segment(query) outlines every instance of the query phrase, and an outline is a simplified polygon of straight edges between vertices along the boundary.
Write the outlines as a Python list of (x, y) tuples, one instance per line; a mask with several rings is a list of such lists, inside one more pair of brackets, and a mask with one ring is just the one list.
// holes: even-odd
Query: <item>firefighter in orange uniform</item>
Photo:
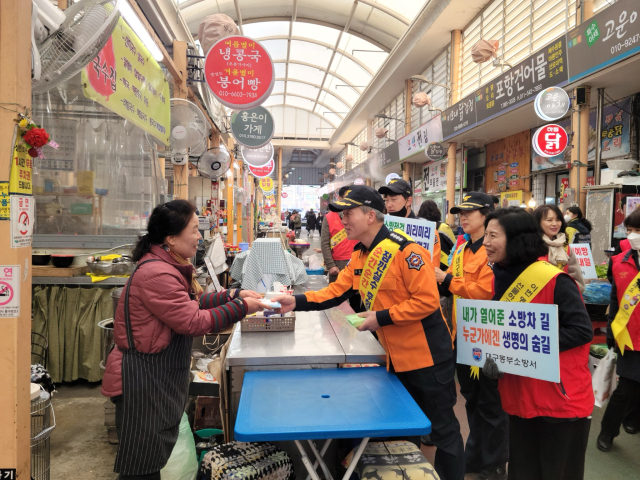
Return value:
[(464, 480), (464, 450), (459, 424), (453, 409), (456, 399), (452, 337), (441, 312), (437, 285), (429, 252), (398, 230), (391, 232), (384, 226), (384, 200), (372, 187), (352, 186), (341, 201), (330, 204), (331, 211), (343, 211), (342, 223), (349, 239), (359, 241), (346, 268), (340, 272), (336, 281), (320, 291), (292, 296), (277, 296), (273, 300), (281, 303), (283, 312), (322, 310), (336, 306), (359, 291), (366, 311), (358, 315), (364, 318), (358, 329), (362, 331), (377, 331), (379, 339), (387, 354), (388, 371), (394, 372), (432, 423), (431, 441), (437, 446), (434, 468), (442, 480)]

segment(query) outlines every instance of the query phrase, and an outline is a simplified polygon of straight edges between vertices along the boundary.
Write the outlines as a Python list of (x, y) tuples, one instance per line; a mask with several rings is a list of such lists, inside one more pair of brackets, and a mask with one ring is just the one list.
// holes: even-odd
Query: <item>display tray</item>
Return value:
[(40, 266), (35, 265), (31, 267), (33, 268), (32, 275), (34, 277), (72, 277), (81, 276), (85, 275), (88, 271), (88, 267), (84, 266), (72, 266), (64, 268), (59, 268), (52, 265), (48, 265)]
[(290, 312), (279, 316), (272, 316), (268, 317), (259, 315), (244, 318), (241, 322), (241, 332), (259, 332), (282, 331), (295, 331), (295, 321), (296, 319), (295, 312)]

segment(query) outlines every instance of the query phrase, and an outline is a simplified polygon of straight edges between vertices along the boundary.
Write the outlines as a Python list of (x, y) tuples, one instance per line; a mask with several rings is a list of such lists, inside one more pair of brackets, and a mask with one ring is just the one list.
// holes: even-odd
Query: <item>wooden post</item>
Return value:
[[(188, 95), (187, 76), (187, 43), (182, 41), (173, 41), (173, 60), (177, 68), (182, 74), (182, 79), (174, 79), (174, 97), (186, 99)], [(188, 199), (188, 180), (189, 170), (188, 165), (174, 165), (174, 192), (173, 190), (174, 199)]]
[[(18, 480), (30, 480), (30, 378), (32, 274), (31, 267), (31, 247), (10, 248), (11, 224), (15, 219), (10, 221), (0, 221), (0, 264), (3, 268), (14, 266), (12, 270), (15, 286), (19, 286), (20, 311), (18, 317), (2, 318), (0, 322), (0, 383), (3, 391), (0, 395), (0, 410), (2, 418), (0, 425), (0, 468), (16, 469)], [(4, 107), (0, 111), (0, 181), (8, 181), (12, 161), (14, 122), (18, 117), (16, 110), (26, 114), (25, 108), (31, 108), (31, 65), (30, 42), (23, 40), (31, 22), (31, 4), (20, 0), (2, 0), (0, 19), (0, 102)]]
[(255, 200), (254, 196), (255, 192), (255, 183), (253, 175), (249, 175), (249, 184), (250, 188), (249, 190), (251, 195), (249, 205), (249, 215), (248, 236), (248, 240), (251, 247), (254, 240), (254, 236), (255, 214), (254, 216), (255, 208)]
[(586, 87), (586, 105), (582, 106), (580, 110), (580, 126), (578, 134), (578, 139), (580, 146), (579, 162), (581, 164), (578, 168), (578, 190), (576, 199), (582, 211), (586, 216), (586, 191), (582, 188), (586, 185), (587, 179), (588, 149), (589, 143), (590, 125), (589, 127), (590, 107), (590, 97), (591, 87)]
[(233, 154), (233, 140), (229, 139), (228, 144), (228, 148), (231, 158), (231, 162), (229, 170), (227, 172), (225, 181), (226, 189), (227, 224), (227, 243), (233, 244), (234, 237), (233, 232), (234, 228), (234, 211), (233, 198), (234, 176), (235, 172), (234, 171), (235, 158)]
[(446, 171), (447, 178), (446, 201), (446, 207), (447, 211), (445, 212), (448, 224), (452, 226), (454, 223), (455, 216), (448, 211), (455, 205), (455, 187), (457, 156), (457, 144), (453, 142), (449, 144)]
[(405, 88), (405, 110), (404, 129), (405, 135), (411, 133), (411, 117), (412, 95), (412, 80), (407, 78)]
[(461, 34), (461, 30), (453, 30), (451, 33), (451, 42), (452, 46), (451, 53), (451, 66), (450, 71), (451, 78), (450, 105), (452, 105), (460, 100), (461, 89), (460, 88), (460, 75), (461, 41), (462, 43)]
[[(241, 243), (243, 236), (242, 227), (243, 223), (242, 210), (242, 202), (238, 201), (236, 203), (236, 210), (237, 232), (237, 244)], [(243, 165), (239, 162), (237, 163), (241, 166), (238, 170), (238, 175), (237, 186), (239, 189), (243, 189)]]
[(282, 177), (282, 148), (278, 148), (278, 155), (277, 178), (277, 190), (275, 194), (276, 196), (276, 203), (277, 207), (276, 209), (278, 217), (281, 215), (281, 211)]
[(402, 163), (402, 177), (404, 181), (410, 182), (410, 172), (411, 164), (407, 162)]

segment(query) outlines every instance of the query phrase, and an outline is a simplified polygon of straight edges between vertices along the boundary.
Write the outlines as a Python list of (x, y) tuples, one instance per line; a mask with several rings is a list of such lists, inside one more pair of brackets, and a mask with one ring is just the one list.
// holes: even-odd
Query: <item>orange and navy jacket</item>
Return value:
[[(481, 238), (472, 244), (470, 241), (466, 244), (463, 254), (463, 277), (454, 277), (453, 273), (455, 257), (457, 253), (457, 248), (450, 266), (448, 268), (446, 277), (443, 282), (439, 285), (440, 293), (444, 295), (454, 294), (466, 299), (481, 300), (488, 300), (492, 298), (493, 270), (489, 264), (485, 248), (483, 245), (483, 238)], [(456, 314), (454, 305), (454, 310), (452, 315), (453, 323), (453, 330), (452, 334), (455, 339), (456, 332)]]
[(385, 238), (390, 238), (400, 244), (400, 249), (394, 257), (380, 286), (373, 306), (378, 322), (382, 328), (377, 331), (379, 339), (387, 354), (387, 365), (392, 364), (396, 372), (416, 370), (453, 360), (452, 337), (441, 311), (437, 285), (429, 252), (419, 245), (391, 232), (383, 225), (368, 250), (360, 242), (356, 247), (346, 268), (341, 271), (336, 281), (324, 289), (295, 296), (297, 311), (322, 310), (336, 306), (358, 292), (361, 274), (370, 252)]

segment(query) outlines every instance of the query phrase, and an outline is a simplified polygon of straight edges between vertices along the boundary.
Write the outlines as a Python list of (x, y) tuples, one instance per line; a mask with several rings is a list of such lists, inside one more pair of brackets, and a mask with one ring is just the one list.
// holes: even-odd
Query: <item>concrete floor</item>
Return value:
[[(117, 446), (110, 445), (107, 440), (106, 428), (103, 424), (105, 399), (100, 392), (100, 385), (80, 381), (69, 384), (58, 385), (58, 393), (53, 395), (53, 402), (57, 426), (51, 437), (51, 480), (114, 480), (118, 476), (112, 472)], [(640, 434), (633, 436), (622, 431), (621, 435), (615, 439), (613, 449), (607, 454), (596, 449), (596, 439), (599, 432), (599, 426), (604, 410), (600, 408), (594, 408), (589, 444), (587, 451), (585, 480), (640, 480)], [(468, 425), (462, 396), (458, 395), (458, 401), (455, 408), (464, 439), (468, 434)], [(435, 447), (421, 447), (429, 460), (433, 463)], [(317, 230), (312, 242), (312, 247), (319, 247), (319, 238)], [(307, 238), (304, 229), (300, 238)], [(472, 480), (473, 476), (467, 475), (465, 480)]]

